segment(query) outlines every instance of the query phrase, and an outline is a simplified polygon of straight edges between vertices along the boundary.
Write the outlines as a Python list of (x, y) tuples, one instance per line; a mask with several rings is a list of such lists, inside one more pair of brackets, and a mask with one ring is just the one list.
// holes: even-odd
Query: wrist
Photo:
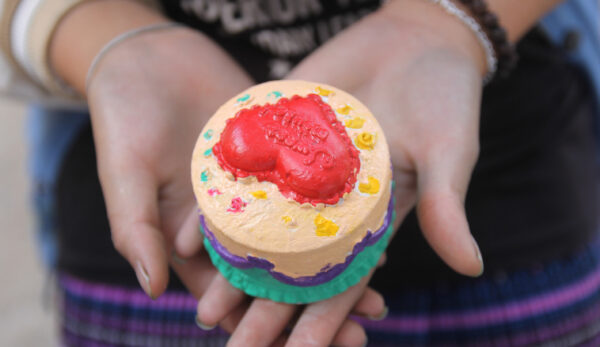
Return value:
[[(441, 50), (448, 51), (463, 59), (474, 67), (482, 77), (486, 75), (488, 69), (485, 51), (474, 32), (457, 18), (447, 13), (439, 5), (423, 0), (403, 0), (401, 1), (390, 1), (378, 12), (379, 16), (394, 24), (395, 28), (405, 34), (400, 36), (404, 39), (413, 38), (412, 46), (422, 51)], [(464, 9), (458, 2), (454, 2), (459, 8)]]
[(50, 58), (50, 65), (58, 76), (80, 93), (85, 95), (85, 81), (88, 70), (94, 58), (108, 42), (119, 35), (128, 31), (145, 26), (169, 21), (152, 9), (135, 1), (115, 0), (107, 1), (99, 1), (85, 2), (71, 10), (59, 23), (53, 35), (49, 46)]

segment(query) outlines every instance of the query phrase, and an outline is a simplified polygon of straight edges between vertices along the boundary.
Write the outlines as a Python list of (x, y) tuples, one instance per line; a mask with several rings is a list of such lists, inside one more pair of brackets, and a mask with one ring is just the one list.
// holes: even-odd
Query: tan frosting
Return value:
[[(382, 225), (390, 197), (391, 187), (391, 174), (389, 150), (382, 130), (374, 117), (366, 107), (351, 95), (328, 85), (302, 81), (273, 81), (254, 86), (236, 96), (220, 107), (204, 128), (197, 142), (192, 159), (192, 180), (197, 201), (209, 227), (218, 241), (233, 254), (243, 257), (250, 255), (266, 259), (275, 265), (274, 270), (292, 277), (315, 275), (325, 266), (344, 262), (356, 243), (364, 238), (368, 230), (375, 231)], [(219, 141), (219, 136), (225, 127), (226, 120), (235, 116), (238, 111), (256, 104), (277, 103), (276, 91), (288, 99), (294, 95), (327, 94), (323, 89), (333, 91), (331, 95), (321, 98), (332, 107), (342, 124), (347, 124), (346, 131), (355, 144), (360, 140), (369, 139), (369, 133), (375, 140), (371, 150), (362, 143), (359, 147), (361, 165), (354, 189), (335, 205), (319, 205), (301, 204), (283, 196), (275, 184), (268, 182), (258, 182), (255, 177), (241, 178), (235, 181), (232, 175), (221, 168), (213, 155), (206, 155), (206, 151)], [(319, 214), (339, 227), (333, 236), (317, 236), (315, 220)], [(228, 213), (232, 200), (238, 196), (247, 204), (240, 213)], [(379, 190), (374, 194), (365, 184), (369, 183), (369, 178), (378, 180)], [(221, 194), (209, 194), (209, 189), (217, 189)], [(205, 182), (201, 179), (204, 171)]]

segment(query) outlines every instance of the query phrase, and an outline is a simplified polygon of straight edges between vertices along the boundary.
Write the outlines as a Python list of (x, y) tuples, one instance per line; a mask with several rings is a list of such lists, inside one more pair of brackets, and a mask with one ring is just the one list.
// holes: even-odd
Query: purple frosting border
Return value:
[(241, 269), (258, 268), (268, 271), (270, 275), (281, 282), (292, 285), (299, 286), (315, 286), (329, 281), (344, 271), (358, 254), (368, 246), (372, 245), (378, 241), (385, 233), (389, 226), (392, 217), (394, 202), (391, 197), (383, 223), (379, 229), (374, 232), (368, 231), (364, 238), (354, 246), (352, 253), (346, 257), (345, 261), (332, 266), (328, 264), (318, 273), (312, 276), (305, 276), (294, 278), (273, 270), (274, 264), (265, 259), (252, 256), (245, 258), (232, 254), (222, 245), (217, 240), (207, 226), (203, 215), (200, 213), (200, 223), (205, 235), (216, 252), (231, 265)]

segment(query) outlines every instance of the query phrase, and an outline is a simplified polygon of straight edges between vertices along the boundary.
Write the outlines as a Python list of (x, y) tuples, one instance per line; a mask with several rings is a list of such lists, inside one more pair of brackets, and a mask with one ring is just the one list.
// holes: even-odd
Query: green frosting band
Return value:
[(377, 263), (387, 246), (393, 231), (393, 223), (396, 217), (395, 211), (393, 212), (391, 220), (385, 233), (375, 244), (368, 246), (358, 254), (343, 272), (328, 282), (313, 286), (295, 286), (281, 282), (272, 277), (267, 270), (258, 268), (242, 269), (232, 266), (215, 251), (206, 237), (204, 239), (204, 245), (214, 265), (231, 284), (251, 296), (264, 298), (279, 302), (294, 304), (304, 304), (327, 299), (343, 292), (348, 288), (358, 283)]

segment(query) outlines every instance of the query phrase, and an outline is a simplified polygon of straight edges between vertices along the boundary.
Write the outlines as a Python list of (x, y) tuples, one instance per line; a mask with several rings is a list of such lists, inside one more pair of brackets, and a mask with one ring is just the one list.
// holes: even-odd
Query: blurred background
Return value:
[(35, 248), (34, 231), (34, 222), (30, 206), (25, 139), (25, 105), (16, 101), (0, 98), (0, 226), (0, 272), (3, 276), (0, 292), (0, 346), (14, 346), (25, 347), (52, 346), (56, 345), (56, 338), (52, 299), (53, 293), (52, 289), (48, 284), (48, 276), (43, 267)]

